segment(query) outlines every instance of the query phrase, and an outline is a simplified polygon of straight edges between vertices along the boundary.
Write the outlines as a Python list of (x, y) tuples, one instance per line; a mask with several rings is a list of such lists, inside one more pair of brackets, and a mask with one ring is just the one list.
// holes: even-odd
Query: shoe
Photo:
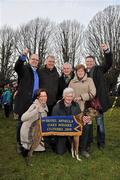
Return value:
[(105, 147), (105, 145), (103, 144), (99, 145), (98, 144), (98, 149), (101, 150), (103, 150)]
[(86, 151), (82, 151), (81, 154), (83, 156), (86, 158), (89, 158), (90, 156), (90, 154)]
[(89, 146), (88, 147), (87, 145), (86, 150), (88, 153), (91, 151), (91, 147)]

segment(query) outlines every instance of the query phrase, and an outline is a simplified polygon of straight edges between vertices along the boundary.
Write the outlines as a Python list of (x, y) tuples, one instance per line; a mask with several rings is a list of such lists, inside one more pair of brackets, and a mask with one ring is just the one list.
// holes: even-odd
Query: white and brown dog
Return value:
[[(93, 119), (94, 118), (98, 116), (98, 111), (92, 108), (89, 108), (87, 109), (83, 112), (73, 117), (81, 124), (82, 124), (83, 127), (87, 122), (88, 124), (88, 121), (92, 121)], [(74, 136), (71, 144), (71, 149), (72, 157), (77, 159), (77, 160), (81, 161), (81, 159), (79, 157), (79, 140), (80, 136)]]

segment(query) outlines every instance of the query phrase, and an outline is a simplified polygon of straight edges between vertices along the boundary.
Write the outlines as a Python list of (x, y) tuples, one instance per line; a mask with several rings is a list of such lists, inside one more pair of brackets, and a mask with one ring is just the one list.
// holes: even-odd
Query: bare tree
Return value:
[(13, 68), (14, 70), (13, 66), (15, 58), (14, 60), (14, 33), (12, 29), (10, 27), (4, 26), (5, 27), (1, 28), (0, 33), (0, 83), (4, 83), (3, 84), (7, 81), (8, 81), (13, 77), (14, 73)]
[(20, 29), (17, 30), (16, 35), (16, 47), (18, 51), (18, 52), (22, 52), (22, 51), (24, 47), (28, 47), (30, 51), (30, 54), (34, 53), (38, 53), (39, 55), (40, 60), (40, 64), (43, 64), (45, 57), (45, 55), (49, 52), (49, 48), (48, 45), (50, 36), (52, 32), (52, 23), (48, 20), (50, 19), (43, 19), (37, 18), (33, 20), (32, 20), (26, 24), (21, 26)]
[(74, 20), (75, 21), (66, 20), (68, 21), (64, 21), (58, 25), (54, 32), (54, 38), (53, 36), (54, 41), (54, 45), (53, 47), (55, 51), (55, 53), (58, 59), (59, 63), (63, 64), (61, 63), (67, 62), (71, 63), (74, 68), (75, 64), (81, 61), (82, 53), (82, 47), (83, 33), (83, 29), (84, 29), (82, 25), (76, 21)]
[(86, 31), (86, 54), (90, 54), (95, 56), (98, 64), (104, 63), (103, 62), (103, 55), (100, 50), (100, 44), (105, 42), (106, 44), (107, 42), (113, 54), (113, 65), (111, 69), (108, 73), (107, 78), (107, 82), (109, 82), (109, 83), (108, 87), (110, 91), (116, 85), (120, 70), (120, 7), (119, 5), (117, 6), (110, 6), (102, 11), (102, 12), (97, 13), (90, 22)]

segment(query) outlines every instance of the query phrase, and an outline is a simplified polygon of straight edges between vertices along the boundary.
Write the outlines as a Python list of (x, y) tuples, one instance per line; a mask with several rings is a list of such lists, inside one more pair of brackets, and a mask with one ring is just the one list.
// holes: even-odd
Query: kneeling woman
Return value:
[[(21, 119), (23, 122), (21, 129), (20, 135), (21, 137), (22, 151), (22, 155), (25, 157), (27, 157), (29, 152), (30, 152), (31, 148), (33, 148), (31, 152), (36, 151), (45, 151), (44, 143), (40, 143), (41, 140), (39, 135), (40, 131), (40, 118), (43, 117), (47, 116), (48, 109), (46, 104), (47, 100), (47, 94), (45, 90), (43, 89), (38, 89), (36, 93), (36, 98), (32, 105), (29, 108), (22, 116)], [(37, 136), (37, 140), (36, 138)], [(39, 134), (36, 134), (37, 133)], [(38, 142), (35, 142), (36, 141)]]

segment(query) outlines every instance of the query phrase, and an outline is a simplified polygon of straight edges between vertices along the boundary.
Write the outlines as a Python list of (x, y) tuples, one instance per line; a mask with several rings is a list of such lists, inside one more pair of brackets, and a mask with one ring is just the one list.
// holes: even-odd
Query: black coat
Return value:
[[(62, 100), (58, 102), (53, 108), (53, 110), (52, 115), (55, 116), (65, 116), (72, 115), (76, 115), (80, 113), (80, 108), (78, 104), (79, 103), (73, 102), (72, 101), (72, 105), (70, 107), (66, 107), (64, 104), (64, 100)], [(66, 146), (67, 141), (66, 137), (62, 136), (62, 137), (60, 136), (58, 137), (56, 137), (55, 140), (56, 144), (55, 142), (55, 147), (56, 153), (61, 154), (61, 155), (65, 153), (67, 149), (67, 144)]]
[[(105, 82), (104, 75), (109, 69), (112, 65), (112, 54), (110, 53), (105, 53), (105, 61), (103, 65), (99, 66), (94, 66), (92, 70), (91, 68), (91, 71), (89, 74), (90, 77), (92, 77), (96, 87), (96, 95), (99, 99), (102, 106), (102, 111), (105, 112), (107, 111), (110, 106), (110, 103), (108, 94)], [(93, 73), (90, 73), (92, 72), (93, 70)]]
[(72, 115), (76, 115), (80, 113), (81, 112), (80, 109), (79, 104), (75, 102), (72, 102), (72, 105), (70, 107), (66, 107), (64, 104), (64, 100), (62, 100), (58, 102), (53, 108), (52, 115), (55, 116), (57, 115), (58, 116)]
[[(30, 65), (28, 64), (24, 65), (24, 61), (22, 61), (18, 59), (18, 60), (15, 65), (15, 70), (18, 75), (19, 83), (18, 82), (18, 87), (17, 91), (18, 90), (17, 94), (15, 98), (15, 103), (14, 112), (21, 116), (29, 107), (32, 104), (33, 100), (32, 94), (33, 92), (34, 80), (34, 76), (33, 71)], [(39, 77), (39, 72), (38, 75)], [(40, 82), (39, 83), (40, 85)]]
[(59, 77), (59, 81), (58, 92), (57, 98), (58, 100), (62, 99), (63, 90), (67, 87), (68, 87), (69, 83), (71, 80), (72, 79), (74, 78), (74, 74), (72, 71), (71, 76), (68, 82), (65, 81), (64, 73), (63, 75), (62, 73), (61, 77)]
[(46, 89), (48, 95), (48, 99), (47, 104), (49, 106), (51, 106), (55, 104), (57, 100), (58, 84), (59, 75), (56, 68), (55, 67), (51, 70), (47, 69), (49, 68), (43, 67), (45, 68), (41, 68), (39, 71), (40, 77), (40, 88), (42, 88)]

